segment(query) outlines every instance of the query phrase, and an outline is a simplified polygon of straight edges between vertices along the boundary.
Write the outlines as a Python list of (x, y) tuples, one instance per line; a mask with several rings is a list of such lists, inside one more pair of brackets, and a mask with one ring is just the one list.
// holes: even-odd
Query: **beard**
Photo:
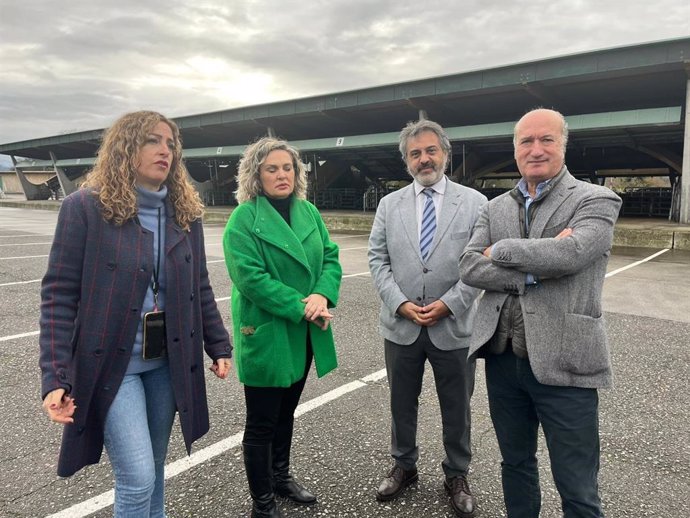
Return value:
[(432, 165), (433, 171), (431, 172), (422, 173), (421, 170), (426, 168), (421, 168), (416, 171), (411, 170), (409, 166), (407, 168), (410, 175), (421, 185), (428, 187), (438, 182), (443, 177), (448, 161), (447, 156), (440, 165)]

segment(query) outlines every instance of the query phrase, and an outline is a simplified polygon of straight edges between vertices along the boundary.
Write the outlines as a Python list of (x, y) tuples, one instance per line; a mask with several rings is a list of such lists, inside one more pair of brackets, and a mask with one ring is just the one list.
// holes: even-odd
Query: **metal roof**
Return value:
[[(495, 137), (492, 131), (511, 132), (513, 122), (529, 109), (541, 105), (558, 109), (566, 116), (572, 129), (576, 131), (578, 118), (595, 113), (602, 130), (620, 130), (613, 137), (621, 142), (640, 144), (633, 138), (656, 139), (666, 143), (683, 142), (682, 119), (673, 124), (647, 128), (646, 132), (622, 131), (635, 126), (636, 117), (647, 117), (649, 109), (682, 110), (685, 100), (688, 77), (686, 70), (690, 61), (690, 37), (590, 52), (375, 87), (176, 118), (186, 150), (203, 153), (200, 149), (230, 148), (234, 154), (248, 143), (265, 134), (270, 126), (277, 135), (297, 144), (313, 143), (313, 150), (328, 151), (327, 143), (344, 136), (344, 142), (360, 142), (359, 151), (372, 146), (371, 153), (390, 159), (398, 152), (388, 150), (406, 122), (417, 118), (420, 110), (425, 110), (429, 118), (458, 133), (451, 135), (454, 140), (473, 142), (479, 140), (477, 132), (488, 131), (487, 137)], [(87, 159), (94, 156), (102, 133), (101, 129), (0, 145), (0, 153), (48, 160), (50, 150), (60, 159)], [(611, 113), (629, 113), (629, 119), (606, 120)], [(344, 153), (348, 146), (333, 146), (332, 153)], [(304, 151), (312, 150), (312, 144), (301, 146)], [(506, 147), (505, 138), (495, 145)]]

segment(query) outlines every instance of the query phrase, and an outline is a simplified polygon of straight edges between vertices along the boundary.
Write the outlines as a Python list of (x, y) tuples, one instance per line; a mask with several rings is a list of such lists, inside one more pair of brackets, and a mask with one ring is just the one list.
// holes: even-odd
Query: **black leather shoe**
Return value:
[(396, 464), (390, 471), (387, 476), (381, 483), (376, 493), (377, 500), (382, 501), (389, 501), (395, 499), (403, 492), (405, 488), (414, 483), (418, 480), (418, 473), (416, 468), (409, 470), (405, 470)]
[(475, 517), (476, 501), (471, 492), (467, 480), (465, 476), (458, 476), (446, 480), (443, 485), (450, 497), (450, 504), (456, 515), (462, 518), (470, 518)]
[(310, 505), (316, 503), (317, 499), (316, 496), (306, 489), (296, 480), (289, 474), (276, 481), (275, 492), (280, 497), (286, 498), (300, 505)]

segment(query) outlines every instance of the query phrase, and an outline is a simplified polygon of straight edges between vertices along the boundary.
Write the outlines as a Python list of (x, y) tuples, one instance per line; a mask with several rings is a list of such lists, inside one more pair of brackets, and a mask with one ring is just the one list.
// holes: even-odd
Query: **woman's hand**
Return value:
[(320, 317), (333, 318), (327, 308), (327, 299), (322, 295), (314, 293), (301, 300), (305, 303), (305, 317), (308, 321), (315, 322)]
[(231, 362), (230, 358), (220, 358), (215, 360), (209, 369), (215, 374), (218, 378), (223, 379), (227, 378), (231, 367)]
[(305, 319), (318, 325), (324, 331), (328, 328), (329, 323), (333, 316), (328, 310), (327, 305), (327, 300), (323, 295), (317, 294), (312, 294), (302, 300), (305, 304)]
[(44, 399), (43, 403), (43, 407), (51, 421), (63, 424), (74, 423), (73, 415), (77, 407), (76, 406), (73, 398), (66, 394), (64, 389), (60, 388), (49, 392)]

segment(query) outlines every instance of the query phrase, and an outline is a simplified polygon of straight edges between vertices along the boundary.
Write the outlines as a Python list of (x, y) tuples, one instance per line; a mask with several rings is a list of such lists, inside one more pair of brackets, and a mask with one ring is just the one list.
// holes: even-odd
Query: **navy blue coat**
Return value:
[[(102, 452), (104, 420), (125, 374), (140, 321), (141, 306), (152, 276), (153, 258), (153, 234), (131, 219), (119, 227), (104, 220), (98, 200), (89, 190), (79, 190), (64, 199), (59, 215), (47, 271), (42, 281), (40, 327), (40, 365), (42, 372), (42, 396), (57, 388), (64, 388), (75, 400), (77, 406), (73, 424), (65, 425), (58, 466), (58, 476), (70, 476), (87, 464), (98, 463)], [(209, 422), (204, 375), (203, 348), (212, 359), (231, 356), (230, 340), (216, 305), (208, 277), (201, 220), (194, 222), (189, 233), (175, 224), (172, 205), (167, 201), (165, 264), (167, 280), (166, 297), (166, 325), (169, 363), (177, 409), (188, 453), (192, 443), (208, 431)]]

